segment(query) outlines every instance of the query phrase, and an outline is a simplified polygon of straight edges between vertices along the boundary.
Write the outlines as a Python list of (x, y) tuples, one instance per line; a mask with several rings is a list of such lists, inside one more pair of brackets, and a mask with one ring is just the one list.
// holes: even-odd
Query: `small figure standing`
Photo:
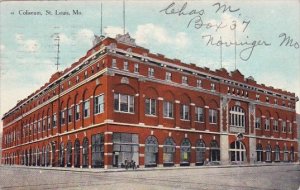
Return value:
[(128, 168), (128, 163), (127, 158), (124, 162), (125, 166), (126, 171)]

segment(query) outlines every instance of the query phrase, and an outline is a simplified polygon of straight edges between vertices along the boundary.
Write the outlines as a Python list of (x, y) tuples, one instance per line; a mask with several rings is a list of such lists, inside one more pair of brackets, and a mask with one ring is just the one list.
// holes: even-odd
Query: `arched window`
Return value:
[(35, 166), (36, 164), (37, 157), (38, 155), (37, 156), (38, 148), (37, 148), (33, 150), (33, 154), (32, 165)]
[(174, 164), (174, 158), (175, 150), (176, 146), (174, 140), (170, 137), (168, 137), (165, 141), (163, 147), (163, 160), (164, 166), (173, 166)]
[(157, 166), (158, 154), (158, 142), (156, 137), (154, 136), (148, 136), (145, 143), (145, 166), (148, 167), (155, 167)]
[(272, 150), (271, 145), (267, 145), (266, 150), (266, 162), (271, 162), (272, 161), (271, 158), (271, 154)]
[(45, 147), (42, 147), (41, 152), (39, 153), (42, 155), (38, 157), (40, 158), (41, 157), (41, 165), (44, 166), (45, 164)]
[(196, 143), (196, 148), (195, 146), (196, 152), (196, 165), (203, 165), (205, 160), (205, 154), (206, 150), (205, 143), (203, 140), (198, 140)]
[(218, 145), (217, 141), (213, 140), (210, 145), (211, 146), (210, 149), (210, 161), (212, 162), (216, 162), (220, 161), (220, 149)]
[(88, 152), (89, 143), (87, 138), (84, 138), (83, 142), (82, 155), (82, 167), (88, 167), (88, 161), (89, 163), (88, 158), (88, 154), (89, 150)]
[(235, 141), (230, 144), (230, 148), (229, 152), (230, 150), (231, 160), (233, 162), (241, 162), (245, 161), (246, 153), (245, 147), (243, 143), (239, 141)]
[(80, 167), (80, 141), (77, 139), (76, 138), (74, 145), (74, 166), (76, 167)]
[(241, 107), (237, 106), (235, 106), (230, 109), (230, 125), (236, 127), (243, 127), (244, 129), (245, 125), (245, 115), (244, 111)]
[(185, 138), (182, 142), (181, 144), (180, 151), (181, 158), (180, 162), (182, 162), (179, 164), (184, 165), (189, 165), (190, 163), (190, 156), (191, 148), (191, 144), (189, 140), (190, 139)]
[(50, 149), (49, 145), (46, 146), (45, 159), (45, 165), (48, 166), (50, 165)]
[(52, 167), (56, 166), (55, 161), (55, 159), (56, 147), (54, 142), (51, 143), (52, 154), (52, 158), (51, 163), (52, 163)]
[(275, 148), (275, 162), (280, 162), (280, 149), (279, 145), (276, 145)]
[(288, 150), (286, 145), (284, 145), (284, 161), (287, 162), (288, 160)]
[(103, 167), (104, 165), (104, 135), (102, 134), (94, 134), (96, 135), (92, 135), (92, 167), (95, 168)]
[(262, 162), (263, 159), (262, 156), (263, 151), (262, 146), (261, 144), (257, 144), (256, 152), (257, 154), (257, 159), (256, 157), (257, 161), (258, 162)]
[(67, 150), (66, 154), (68, 155), (66, 155), (67, 161), (67, 167), (71, 167), (72, 165), (72, 142), (70, 141), (68, 141), (67, 146)]
[(292, 161), (293, 163), (294, 159), (294, 147), (292, 145), (290, 152), (290, 161)]
[(64, 148), (64, 144), (63, 141), (60, 145), (59, 154), (59, 161), (60, 167), (64, 167), (65, 159)]

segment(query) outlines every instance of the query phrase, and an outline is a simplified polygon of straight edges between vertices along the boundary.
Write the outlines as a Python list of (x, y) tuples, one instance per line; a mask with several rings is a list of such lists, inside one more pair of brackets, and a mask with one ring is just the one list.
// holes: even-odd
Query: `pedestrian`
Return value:
[(124, 162), (125, 166), (126, 171), (128, 168), (128, 163), (127, 158)]

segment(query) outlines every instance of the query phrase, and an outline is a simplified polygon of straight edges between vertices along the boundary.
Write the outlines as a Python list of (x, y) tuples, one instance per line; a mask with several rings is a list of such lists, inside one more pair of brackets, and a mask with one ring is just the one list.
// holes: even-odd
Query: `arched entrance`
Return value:
[(244, 162), (246, 159), (246, 150), (244, 144), (240, 141), (235, 141), (230, 144), (230, 154), (231, 162)]
[(158, 154), (158, 142), (156, 137), (152, 136), (148, 136), (145, 143), (145, 167), (155, 167), (157, 166)]

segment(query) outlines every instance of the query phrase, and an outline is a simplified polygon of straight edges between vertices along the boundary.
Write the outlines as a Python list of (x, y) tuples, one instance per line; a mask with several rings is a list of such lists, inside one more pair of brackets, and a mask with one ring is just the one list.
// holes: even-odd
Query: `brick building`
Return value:
[(232, 164), (270, 162), (292, 162), (297, 160), (298, 143), (295, 105), (298, 98), (292, 93), (257, 83), (252, 77), (245, 78), (238, 70), (231, 72), (221, 69), (213, 71), (206, 67), (201, 68), (193, 64), (186, 64), (177, 59), (168, 59), (164, 55), (150, 53), (148, 49), (136, 45), (134, 40), (127, 34), (114, 38), (95, 37), (94, 46), (84, 57), (63, 71), (53, 74), (48, 83), (20, 102), (3, 116), (3, 142), (2, 163), (35, 166), (88, 167), (101, 168), (123, 167), (126, 162), (133, 160), (141, 167), (154, 167), (187, 165), (220, 164)]

